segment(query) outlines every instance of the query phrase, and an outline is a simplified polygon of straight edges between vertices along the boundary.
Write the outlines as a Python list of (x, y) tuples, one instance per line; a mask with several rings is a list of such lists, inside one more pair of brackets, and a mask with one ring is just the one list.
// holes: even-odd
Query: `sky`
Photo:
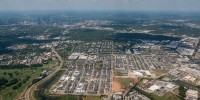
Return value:
[(18, 10), (121, 10), (138, 11), (142, 10), (143, 11), (200, 11), (200, 0), (0, 0), (0, 10), (9, 10), (13, 11)]

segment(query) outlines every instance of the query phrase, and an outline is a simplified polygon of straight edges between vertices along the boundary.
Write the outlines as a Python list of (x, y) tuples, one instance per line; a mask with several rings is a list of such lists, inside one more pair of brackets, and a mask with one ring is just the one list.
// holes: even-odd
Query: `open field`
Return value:
[(85, 95), (84, 100), (101, 100), (101, 97), (99, 96), (86, 96)]
[[(0, 74), (4, 76), (4, 77), (10, 81), (14, 79), (18, 79), (19, 82), (21, 82), (23, 83), (22, 84), (18, 89), (14, 90), (13, 88), (15, 84), (8, 87), (5, 87), (0, 93), (4, 98), (2, 99), (5, 100), (3, 99), (8, 100), (12, 100), (19, 94), (28, 86), (31, 84), (32, 84), (32, 80), (38, 77), (42, 71), (42, 69), (40, 68), (35, 69), (31, 69), (27, 68), (29, 69), (21, 69), (5, 70), (0, 70)], [(13, 76), (11, 77), (7, 74), (8, 75), (4, 75), (2, 74), (6, 72), (7, 73), (12, 73)], [(26, 79), (26, 77), (27, 79), (28, 77), (27, 82), (23, 82), (22, 81)], [(17, 73), (19, 74), (16, 74)]]
[(112, 90), (115, 92), (120, 91), (124, 91), (121, 86), (121, 84), (120, 84), (118, 79), (116, 78), (114, 78), (113, 85), (112, 89), (113, 88)]
[(133, 85), (134, 82), (132, 78), (114, 78), (113, 85), (113, 91), (115, 92), (122, 91), (122, 92), (126, 90), (128, 88), (129, 88), (131, 82)]
[(169, 72), (165, 69), (154, 69), (153, 71), (156, 76), (159, 76), (163, 74)]
[(134, 82), (132, 78), (119, 78), (119, 81), (123, 89), (125, 89), (129, 88), (131, 82), (133, 85)]
[[(42, 67), (35, 68), (31, 68), (15, 69), (4, 69), (0, 70), (0, 77), (2, 77), (6, 78), (9, 82), (7, 84), (12, 80), (16, 79), (19, 81), (15, 84), (13, 84), (9, 86), (5, 86), (5, 88), (0, 91), (0, 95), (1, 94), (3, 98), (1, 99), (6, 100), (12, 100), (21, 94), (25, 88), (26, 88), (32, 84), (33, 79), (35, 79), (39, 77), (43, 70), (47, 70), (51, 68), (56, 66), (56, 61), (52, 61), (47, 64), (46, 64)], [(15, 87), (17, 88), (14, 88)]]
[(121, 71), (116, 71), (112, 74), (115, 76), (122, 76), (122, 75)]
[(167, 93), (163, 96), (159, 96), (155, 94), (151, 93), (148, 93), (142, 90), (137, 87), (134, 87), (135, 90), (142, 94), (146, 96), (152, 100), (181, 100), (181, 98), (180, 98), (174, 94), (170, 92)]
[(156, 100), (182, 100), (180, 98), (170, 92), (167, 93), (163, 96), (161, 97), (154, 94), (151, 94), (152, 97)]

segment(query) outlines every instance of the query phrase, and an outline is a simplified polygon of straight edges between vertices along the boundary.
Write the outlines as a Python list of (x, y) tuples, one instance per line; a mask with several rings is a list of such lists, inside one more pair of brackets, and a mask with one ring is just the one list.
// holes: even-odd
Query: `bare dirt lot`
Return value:
[(122, 91), (120, 92), (124, 91), (124, 90), (121, 85), (118, 78), (114, 78), (113, 83), (113, 88), (112, 86), (113, 92), (117, 92)]

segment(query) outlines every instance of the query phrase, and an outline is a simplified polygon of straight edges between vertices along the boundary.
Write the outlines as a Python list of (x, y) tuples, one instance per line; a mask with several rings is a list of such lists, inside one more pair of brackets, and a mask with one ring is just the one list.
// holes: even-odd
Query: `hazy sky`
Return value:
[(134, 10), (149, 10), (168, 11), (200, 11), (200, 0), (0, 0), (0, 10)]

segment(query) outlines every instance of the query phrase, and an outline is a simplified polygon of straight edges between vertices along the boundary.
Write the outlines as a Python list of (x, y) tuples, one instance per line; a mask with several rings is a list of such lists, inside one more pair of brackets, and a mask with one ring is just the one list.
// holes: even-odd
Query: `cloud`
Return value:
[(167, 10), (190, 11), (200, 11), (200, 0), (0, 0), (0, 10), (72, 10), (70, 9), (79, 10), (156, 10), (163, 11)]

